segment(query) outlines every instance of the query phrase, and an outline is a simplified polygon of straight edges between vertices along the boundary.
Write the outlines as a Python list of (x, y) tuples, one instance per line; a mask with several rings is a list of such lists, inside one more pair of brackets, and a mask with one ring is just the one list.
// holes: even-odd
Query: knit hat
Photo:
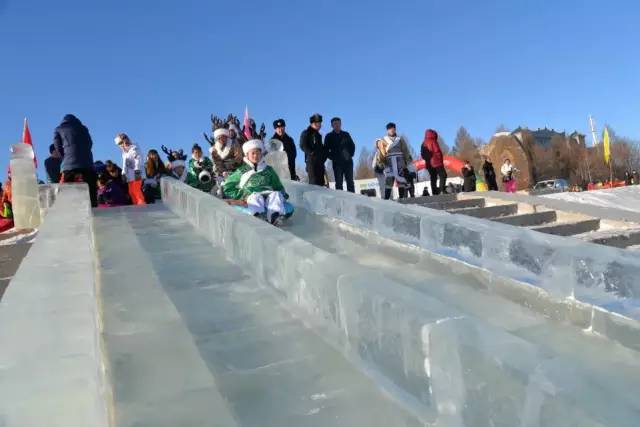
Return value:
[(213, 133), (214, 140), (220, 137), (220, 136), (224, 136), (229, 137), (229, 132), (227, 129), (221, 128), (217, 128)]
[(278, 119), (274, 121), (273, 124), (274, 129), (278, 128), (279, 127), (285, 127), (286, 125), (285, 120), (283, 119)]
[(312, 115), (309, 120), (310, 124), (317, 123), (322, 123), (323, 119), (321, 114), (316, 113)]
[(264, 152), (264, 149), (262, 141), (258, 139), (253, 139), (246, 142), (242, 145), (243, 152), (245, 156), (247, 155), (249, 151), (255, 149), (259, 149)]
[(386, 125), (386, 129), (388, 130), (390, 129), (394, 129), (396, 128), (396, 124), (392, 122), (390, 122)]

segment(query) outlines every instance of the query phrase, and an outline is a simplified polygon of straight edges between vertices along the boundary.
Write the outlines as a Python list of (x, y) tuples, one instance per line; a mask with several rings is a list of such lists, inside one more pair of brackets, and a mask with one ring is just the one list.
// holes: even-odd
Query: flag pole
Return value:
[(610, 180), (611, 188), (613, 188), (613, 175), (612, 160), (610, 155), (609, 162), (610, 176)]

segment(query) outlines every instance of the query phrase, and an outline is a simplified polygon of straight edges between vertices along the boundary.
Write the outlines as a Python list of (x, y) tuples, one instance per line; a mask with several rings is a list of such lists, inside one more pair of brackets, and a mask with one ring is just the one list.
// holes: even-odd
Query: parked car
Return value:
[(559, 178), (555, 179), (540, 181), (534, 185), (531, 191), (531, 194), (547, 194), (568, 191), (570, 187), (568, 182), (566, 179)]

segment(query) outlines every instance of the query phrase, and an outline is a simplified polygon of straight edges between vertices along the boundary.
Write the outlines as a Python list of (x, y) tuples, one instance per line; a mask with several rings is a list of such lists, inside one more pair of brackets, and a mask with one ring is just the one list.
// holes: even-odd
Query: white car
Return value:
[(536, 183), (532, 189), (532, 193), (536, 194), (547, 193), (564, 192), (569, 190), (569, 185), (567, 180), (559, 178), (559, 179), (546, 180)]

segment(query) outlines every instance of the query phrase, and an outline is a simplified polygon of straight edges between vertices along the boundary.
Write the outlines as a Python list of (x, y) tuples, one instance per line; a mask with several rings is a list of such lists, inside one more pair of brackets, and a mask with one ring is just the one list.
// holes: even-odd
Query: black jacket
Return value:
[(495, 180), (496, 176), (494, 168), (491, 162), (484, 161), (482, 168), (485, 179), (485, 180), (489, 180), (491, 179)]
[(351, 162), (355, 153), (355, 145), (349, 133), (344, 131), (337, 133), (332, 131), (325, 136), (324, 145), (327, 153), (327, 157), (334, 163)]
[(69, 114), (64, 117), (62, 123), (54, 130), (54, 144), (57, 151), (63, 158), (63, 171), (70, 171), (76, 169), (89, 169), (93, 168), (92, 140), (88, 130), (74, 115)]
[(300, 138), (300, 147), (305, 154), (305, 162), (318, 165), (326, 163), (326, 155), (325, 148), (322, 142), (322, 137), (320, 133), (310, 126), (302, 132)]
[(47, 174), (48, 182), (53, 183), (59, 183), (60, 179), (61, 168), (62, 160), (61, 158), (53, 157), (49, 157), (44, 161), (45, 169)]
[(288, 166), (290, 174), (292, 180), (297, 180), (298, 178), (296, 172), (296, 164), (297, 150), (295, 145), (295, 141), (286, 133), (281, 137), (275, 132), (271, 139), (275, 139), (281, 141), (288, 158)]
[(472, 192), (476, 191), (476, 179), (475, 172), (473, 166), (468, 167), (470, 168), (463, 167), (461, 171), (464, 180), (463, 185), (463, 192)]

